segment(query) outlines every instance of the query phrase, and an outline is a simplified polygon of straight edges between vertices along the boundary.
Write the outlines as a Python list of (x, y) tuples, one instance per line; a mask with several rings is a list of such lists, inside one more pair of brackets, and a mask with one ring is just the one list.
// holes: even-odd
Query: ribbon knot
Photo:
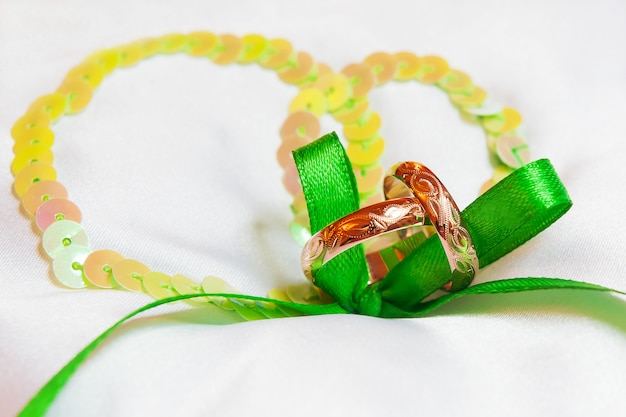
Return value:
[(355, 294), (354, 301), (355, 312), (358, 312), (359, 314), (378, 317), (381, 315), (382, 305), (382, 299), (381, 294), (372, 287), (366, 287), (366, 288)]

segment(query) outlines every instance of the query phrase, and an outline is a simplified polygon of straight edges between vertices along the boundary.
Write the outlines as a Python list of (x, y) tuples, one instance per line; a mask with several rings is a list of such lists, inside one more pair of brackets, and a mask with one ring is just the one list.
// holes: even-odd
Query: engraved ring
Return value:
[(479, 268), (479, 263), (474, 244), (458, 207), (445, 187), (432, 171), (421, 164), (408, 161), (394, 166), (384, 180), (384, 189), (386, 198), (411, 197), (417, 198), (422, 205), (426, 215), (435, 227), (449, 262), (453, 278), (442, 288), (447, 291), (457, 291), (466, 287), (470, 284)]
[[(302, 268), (305, 275), (310, 281), (315, 282), (315, 274), (325, 263), (348, 249), (382, 234), (399, 231), (424, 224), (425, 211), (419, 200), (414, 197), (404, 197), (387, 200), (365, 207), (353, 212), (323, 228), (311, 237), (303, 248), (301, 259)], [(381, 278), (372, 274), (370, 284)]]

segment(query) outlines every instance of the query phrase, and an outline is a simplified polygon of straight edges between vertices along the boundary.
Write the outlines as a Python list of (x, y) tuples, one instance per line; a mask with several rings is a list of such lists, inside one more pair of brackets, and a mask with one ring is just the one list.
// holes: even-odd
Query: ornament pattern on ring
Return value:
[(322, 229), (309, 239), (302, 252), (302, 265), (306, 276), (314, 282), (314, 272), (327, 262), (342, 252), (366, 240), (385, 233), (409, 227), (423, 224), (425, 210), (421, 203), (416, 198), (400, 198), (382, 202), (350, 214)]
[[(395, 175), (403, 180), (415, 195), (421, 201), (428, 216), (435, 225), (442, 240), (446, 241), (449, 245), (444, 245), (452, 271), (458, 271), (464, 275), (474, 275), (478, 270), (478, 260), (475, 248), (468, 230), (463, 224), (459, 210), (447, 190), (435, 175), (421, 168), (420, 164), (411, 162), (404, 162), (395, 171)], [(450, 289), (455, 284), (451, 282), (446, 290)]]

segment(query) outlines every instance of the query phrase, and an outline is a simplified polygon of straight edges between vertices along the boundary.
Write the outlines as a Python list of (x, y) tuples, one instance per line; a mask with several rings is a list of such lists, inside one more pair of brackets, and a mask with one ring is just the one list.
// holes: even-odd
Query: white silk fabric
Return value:
[[(439, 55), (467, 73), (497, 101), (520, 110), (533, 158), (550, 158), (572, 197), (574, 208), (545, 232), (479, 273), (477, 282), (515, 277), (544, 276), (587, 281), (626, 291), (621, 237), (626, 228), (623, 212), (626, 88), (626, 4), (622, 1), (397, 1), (156, 1), (2, 0), (0, 10), (0, 416), (14, 416), (38, 390), (79, 351), (115, 321), (151, 300), (143, 294), (108, 290), (68, 290), (55, 283), (48, 258), (40, 251), (40, 239), (12, 191), (10, 126), (37, 96), (54, 91), (68, 70), (94, 51), (149, 36), (198, 30), (241, 35), (252, 33), (284, 38), (336, 70), (378, 51)], [(352, 315), (296, 318), (218, 325), (217, 318), (172, 305), (144, 314), (115, 333), (74, 375), (49, 411), (49, 416), (359, 415), (606, 416), (623, 414), (623, 395), (626, 384), (626, 307), (621, 297), (569, 291), (467, 297), (420, 319), (388, 320)], [(180, 55), (154, 58), (115, 72), (103, 82), (86, 110), (55, 125), (55, 167), (71, 198), (81, 209), (92, 249), (109, 248), (169, 274), (183, 273), (199, 281), (206, 275), (220, 276), (244, 294), (265, 295), (269, 289), (303, 281), (298, 248), (287, 231), (291, 215), (275, 154), (280, 142), (278, 132), (297, 89), (282, 83), (274, 73), (253, 65), (221, 67), (207, 60)], [(390, 83), (370, 93), (371, 107), (381, 115), (386, 148), (382, 161), (385, 166), (407, 159), (421, 161), (438, 174), (463, 209), (491, 174), (482, 129), (463, 122), (442, 91), (415, 83)], [(321, 122), (324, 132), (342, 128), (328, 116)]]

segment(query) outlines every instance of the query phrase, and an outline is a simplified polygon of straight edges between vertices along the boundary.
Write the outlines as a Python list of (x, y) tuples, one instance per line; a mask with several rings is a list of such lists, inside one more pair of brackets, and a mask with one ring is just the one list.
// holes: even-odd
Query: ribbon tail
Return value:
[(601, 292), (608, 292), (625, 295), (626, 293), (610, 288), (585, 282), (555, 278), (547, 278), (543, 277), (539, 278), (528, 277), (526, 278), (514, 278), (482, 283), (469, 287), (457, 292), (444, 295), (433, 300), (421, 303), (413, 307), (408, 311), (388, 303), (383, 304), (381, 313), (381, 317), (394, 318), (412, 318), (422, 316), (456, 299), (470, 295), (511, 293), (542, 290), (563, 289), (583, 290)]
[(95, 351), (97, 347), (117, 329), (132, 318), (144, 312), (165, 304), (198, 297), (224, 297), (230, 299), (235, 299), (253, 301), (265, 303), (273, 303), (279, 306), (309, 315), (336, 314), (343, 314), (348, 312), (336, 303), (328, 304), (302, 304), (267, 298), (234, 294), (225, 294), (221, 293), (209, 294), (189, 294), (161, 299), (148, 304), (132, 312), (111, 326), (89, 344), (65, 365), (57, 374), (53, 376), (27, 404), (18, 415), (18, 417), (39, 417), (44, 416), (50, 406), (71, 377), (86, 359)]

